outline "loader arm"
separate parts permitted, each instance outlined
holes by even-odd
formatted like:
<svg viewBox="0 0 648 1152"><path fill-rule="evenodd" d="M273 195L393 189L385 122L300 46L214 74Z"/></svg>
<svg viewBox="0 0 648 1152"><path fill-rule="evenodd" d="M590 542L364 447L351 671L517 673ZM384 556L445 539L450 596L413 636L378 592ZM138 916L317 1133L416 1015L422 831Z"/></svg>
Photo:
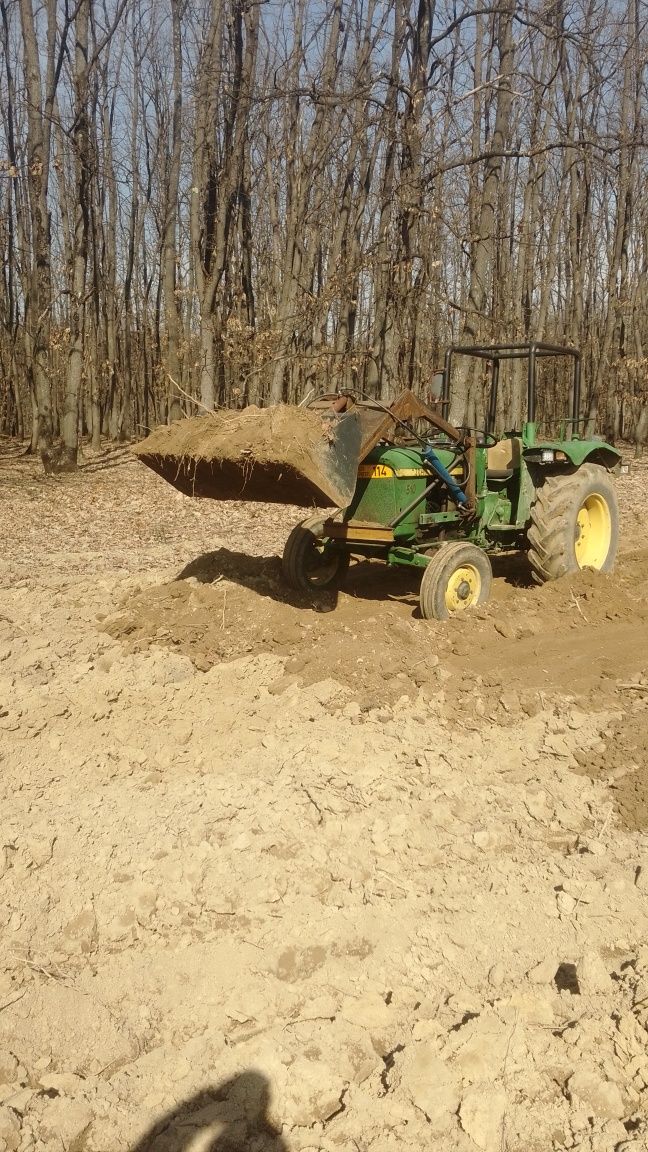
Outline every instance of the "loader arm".
<svg viewBox="0 0 648 1152"><path fill-rule="evenodd" d="M390 435L400 423L406 424L409 420L424 419L455 443L466 446L466 438L462 432L449 423L440 415L416 397L412 390L405 390L388 405L372 400L358 400L351 394L341 394L319 397L308 406L312 410L330 409L339 414L354 411L358 416L361 432L360 463L382 439L389 439Z"/></svg>
<svg viewBox="0 0 648 1152"><path fill-rule="evenodd" d="M408 421L420 419L427 421L431 426L444 434L465 454L468 477L461 503L467 512L474 510L476 498L476 440L452 425L422 401L410 390L404 390L388 407L371 400L361 402L353 409L359 416L361 440L360 461L364 460L380 441L389 438L400 424L407 425ZM429 450L431 469L452 492L454 484L439 468L439 463L433 452ZM452 498L457 502L455 492Z"/></svg>

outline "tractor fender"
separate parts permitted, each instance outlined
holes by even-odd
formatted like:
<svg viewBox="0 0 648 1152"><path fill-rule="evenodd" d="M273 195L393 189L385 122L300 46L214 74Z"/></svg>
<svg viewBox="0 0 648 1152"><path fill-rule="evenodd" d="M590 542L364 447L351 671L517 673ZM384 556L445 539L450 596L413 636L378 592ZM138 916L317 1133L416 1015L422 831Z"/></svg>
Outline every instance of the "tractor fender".
<svg viewBox="0 0 648 1152"><path fill-rule="evenodd" d="M572 440L570 441L543 441L523 451L523 455L527 463L531 465L546 464L552 470L563 465L570 465L577 468L586 463L600 464L610 472L616 471L621 463L622 453L608 444L595 440ZM558 459L551 461L542 461L542 450L552 450L559 454Z"/></svg>

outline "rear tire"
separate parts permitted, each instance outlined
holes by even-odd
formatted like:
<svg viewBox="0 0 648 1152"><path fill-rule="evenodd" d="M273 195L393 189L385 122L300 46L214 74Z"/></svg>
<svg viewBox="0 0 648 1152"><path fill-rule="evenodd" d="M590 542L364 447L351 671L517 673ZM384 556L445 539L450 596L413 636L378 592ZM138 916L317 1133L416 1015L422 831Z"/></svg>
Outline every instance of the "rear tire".
<svg viewBox="0 0 648 1152"><path fill-rule="evenodd" d="M426 619L446 620L488 600L492 582L492 571L489 558L483 550L472 544L460 542L451 542L441 545L433 554L423 573L419 598L421 614Z"/></svg>
<svg viewBox="0 0 648 1152"><path fill-rule="evenodd" d="M531 525L528 531L529 560L537 580L544 583L588 567L607 574L613 568L618 545L618 508L615 486L605 468L594 463L586 463L574 472L547 475L536 491L536 497L531 509Z"/></svg>
<svg viewBox="0 0 648 1152"><path fill-rule="evenodd" d="M282 558L282 569L284 577L289 586L298 591L317 591L339 587L347 572L350 560L348 553L339 548L323 535L323 520L321 516L312 516L303 521L294 528L287 539Z"/></svg>

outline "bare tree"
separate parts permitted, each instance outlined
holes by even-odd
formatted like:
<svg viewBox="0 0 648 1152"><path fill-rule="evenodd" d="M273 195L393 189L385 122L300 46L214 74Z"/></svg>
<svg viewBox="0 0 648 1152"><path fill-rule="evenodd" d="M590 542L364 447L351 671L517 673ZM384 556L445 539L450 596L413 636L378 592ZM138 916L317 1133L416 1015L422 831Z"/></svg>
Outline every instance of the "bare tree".
<svg viewBox="0 0 648 1152"><path fill-rule="evenodd" d="M237 216L240 207L247 135L247 122L252 102L258 38L259 7L232 0L227 7L218 0L212 0L208 26L198 69L191 237L200 312L200 391L202 405L212 409L223 388L223 345L227 316L228 264Z"/></svg>
<svg viewBox="0 0 648 1152"><path fill-rule="evenodd" d="M23 42L25 87L27 98L27 187L31 232L31 254L25 254L30 263L28 291L25 301L25 329L27 362L30 384L35 403L36 424L33 440L40 453L46 471L51 471L57 463L54 451L54 425L49 370L49 341L51 314L51 242L48 197L52 114L59 69L56 62L57 34L55 0L46 0L47 29L45 51L45 76L41 74L42 58L39 46L32 0L19 0Z"/></svg>
<svg viewBox="0 0 648 1152"><path fill-rule="evenodd" d="M70 317L71 321L71 337L61 425L63 444L62 466L69 471L77 467L79 412L79 397L83 372L86 304L86 280L88 253L90 180L91 174L89 88L89 31L92 0L79 0L74 27L75 48L74 61L74 115L72 133L75 162L75 184Z"/></svg>
<svg viewBox="0 0 648 1152"><path fill-rule="evenodd" d="M471 242L470 276L461 335L462 343L478 343L493 334L492 314L488 306L497 253L497 214L504 155L508 146L511 126L512 86L514 60L513 31L514 8L508 0L498 0L494 13L493 42L498 47L497 74L491 83L495 93L495 116L492 134L487 141L483 183L479 199L479 206L475 213L476 233ZM453 397L450 419L459 422L467 417L472 424L477 420L475 392L470 390L470 384L476 385L474 379L464 372L457 379L457 385Z"/></svg>
<svg viewBox="0 0 648 1152"><path fill-rule="evenodd" d="M168 388L168 421L178 419L183 414L179 386L182 375L180 346L181 340L181 320L176 292L177 286L178 247L177 243L180 177L182 154L182 116L183 94L182 29L185 5L183 0L171 0L173 73L171 134L170 149L166 159L165 207L162 233L163 237L162 261L164 293L164 313L166 333L166 349Z"/></svg>

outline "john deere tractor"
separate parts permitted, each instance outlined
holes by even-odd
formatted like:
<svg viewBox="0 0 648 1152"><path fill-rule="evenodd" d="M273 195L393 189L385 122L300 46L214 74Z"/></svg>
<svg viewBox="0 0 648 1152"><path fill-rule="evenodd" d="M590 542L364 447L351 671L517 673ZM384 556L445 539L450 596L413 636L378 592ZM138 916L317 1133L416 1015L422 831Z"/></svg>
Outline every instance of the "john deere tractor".
<svg viewBox="0 0 648 1152"><path fill-rule="evenodd" d="M335 587L342 581L352 556L421 570L420 608L425 618L445 619L487 600L491 584L491 553L524 549L538 581L552 580L583 567L610 572L617 551L618 515L613 476L622 470L620 452L599 439L583 438L580 406L580 355L574 348L535 343L491 346L453 346L446 355L440 392L431 407L406 391L389 406L347 393L315 398L306 408L282 405L212 413L158 428L134 449L141 460L184 494L224 500L273 502L339 511L312 514L291 532L283 553L283 574L292 588L310 591ZM482 429L456 428L448 420L454 364L467 357L480 364L487 381ZM511 360L526 368L526 412L518 427L507 431L501 428L500 367ZM554 370L555 394L565 396L565 413L551 429L537 401L536 369L541 360Z"/></svg>
<svg viewBox="0 0 648 1152"><path fill-rule="evenodd" d="M347 506L332 514L317 513L304 520L290 533L283 555L283 574L292 588L306 590L333 588L342 581L352 556L380 560L391 566L421 569L420 608L424 618L445 619L488 600L492 576L490 556L501 551L525 550L537 581L545 582L587 568L609 573L614 563L618 538L618 509L613 476L622 469L620 452L602 441L581 436L580 357L576 349L541 343L488 346L452 346L446 354L440 397L431 408L407 391L388 407L349 395L318 398L310 407L317 411L334 410L339 422L354 420L360 429L360 442L353 465L357 472L356 488ZM488 383L483 430L455 428L447 421L453 374L458 358L479 359ZM547 435L536 415L538 361L557 358L568 367L565 410L555 436ZM498 427L500 370L503 361L522 360L526 367L526 413L518 428L506 431Z"/></svg>

